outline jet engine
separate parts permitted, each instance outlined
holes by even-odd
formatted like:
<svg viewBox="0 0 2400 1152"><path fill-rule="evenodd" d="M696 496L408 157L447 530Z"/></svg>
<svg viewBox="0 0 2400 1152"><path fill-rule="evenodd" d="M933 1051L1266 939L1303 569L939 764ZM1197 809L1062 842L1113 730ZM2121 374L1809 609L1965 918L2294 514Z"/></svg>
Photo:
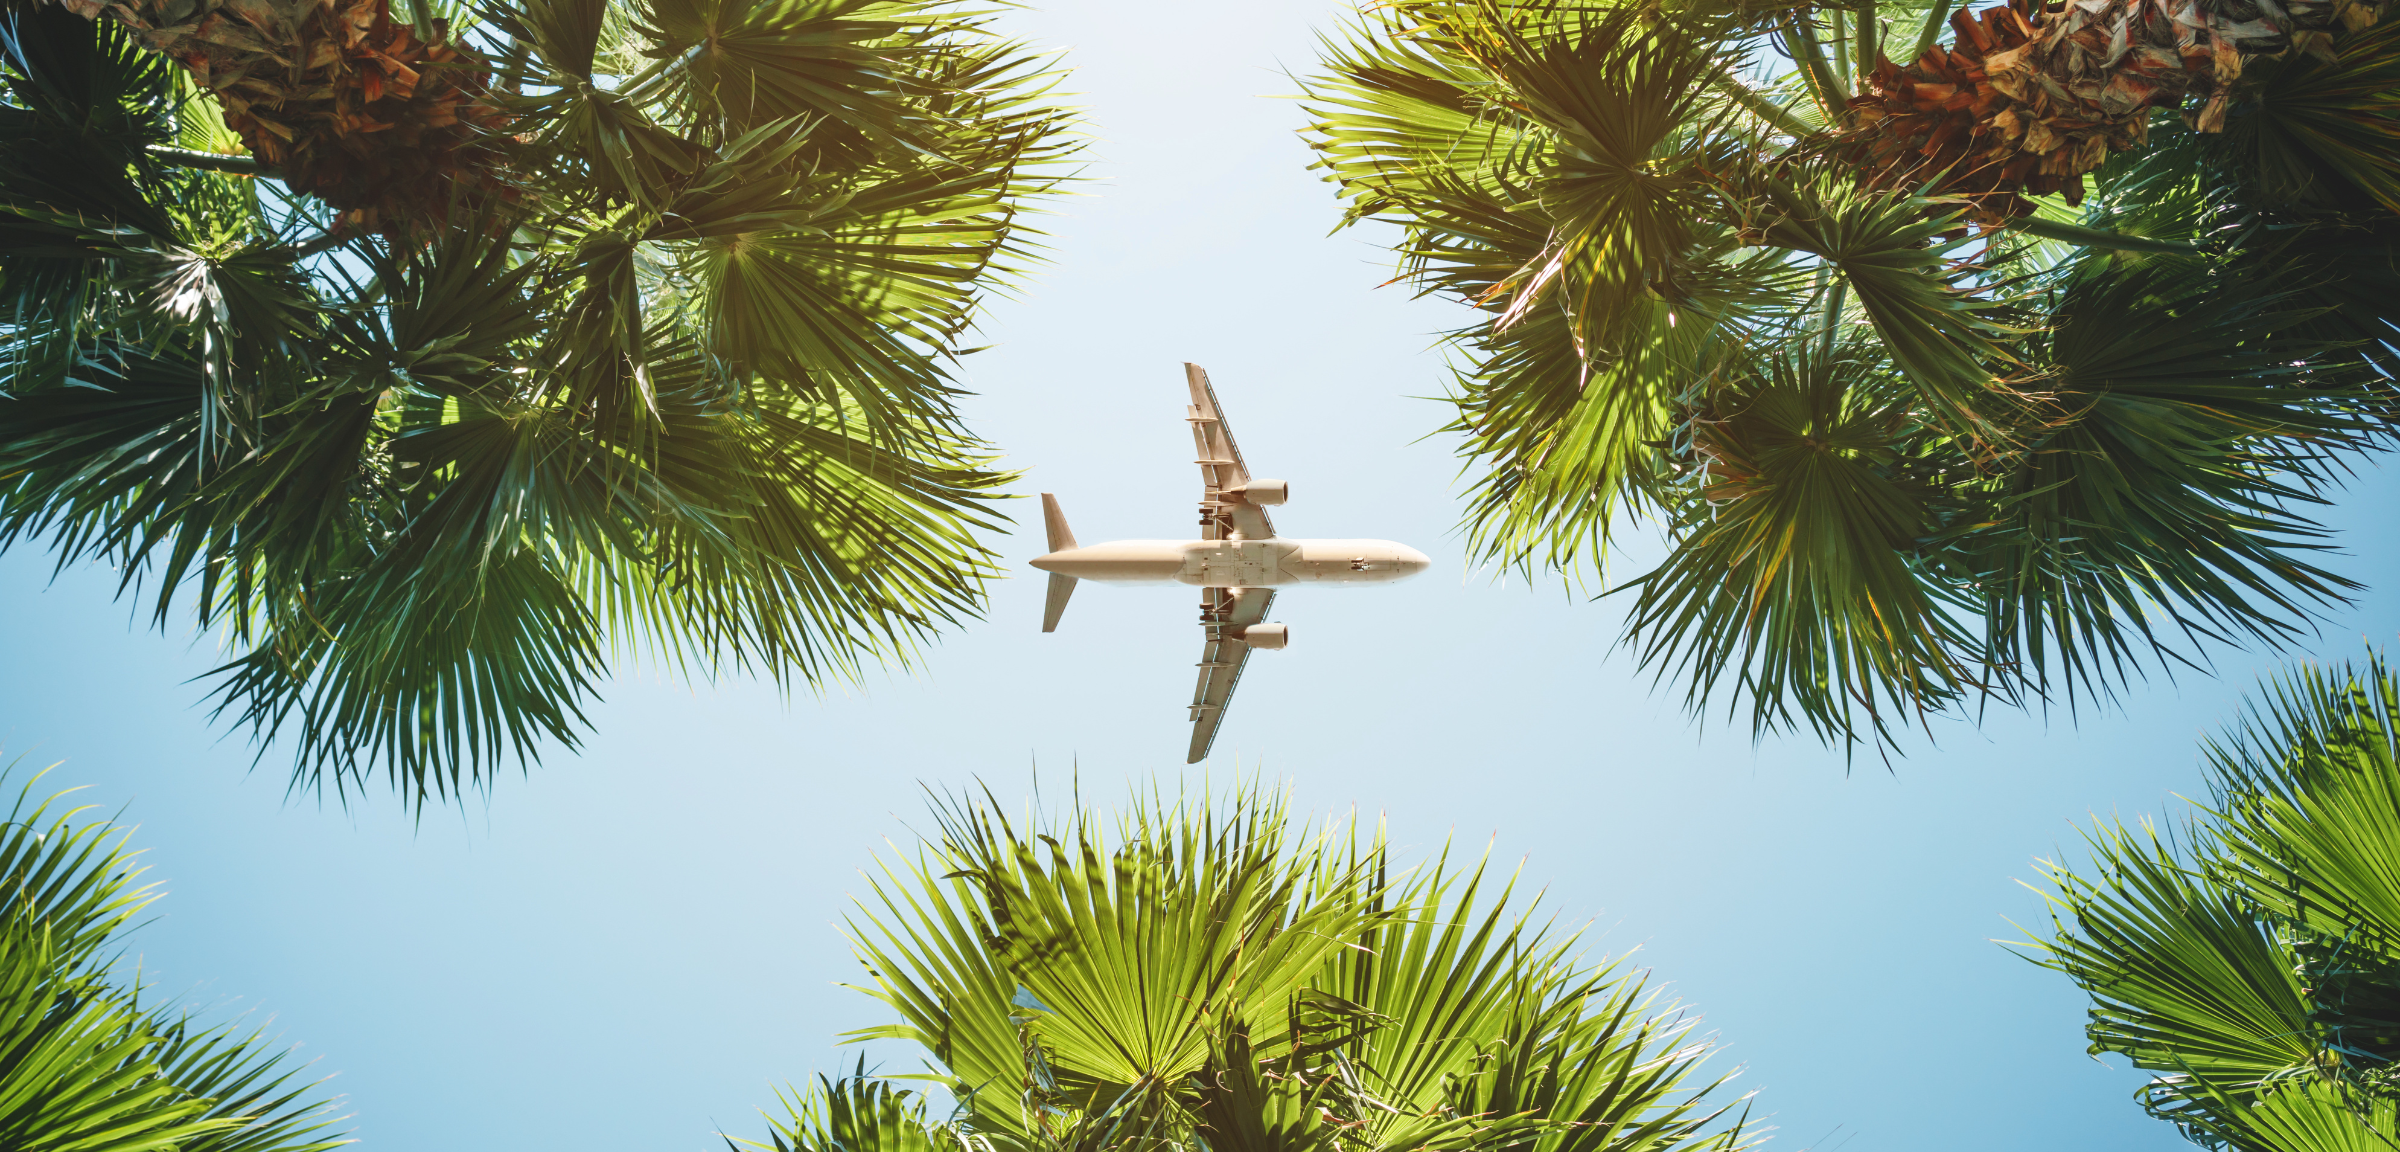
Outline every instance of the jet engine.
<svg viewBox="0 0 2400 1152"><path fill-rule="evenodd" d="M1288 643L1288 626L1280 623L1262 623L1244 627L1236 630L1237 637L1252 647L1270 650L1284 649Z"/></svg>
<svg viewBox="0 0 2400 1152"><path fill-rule="evenodd" d="M1258 505L1282 505L1288 500L1288 482L1280 479L1251 479L1246 485L1234 490L1245 502Z"/></svg>

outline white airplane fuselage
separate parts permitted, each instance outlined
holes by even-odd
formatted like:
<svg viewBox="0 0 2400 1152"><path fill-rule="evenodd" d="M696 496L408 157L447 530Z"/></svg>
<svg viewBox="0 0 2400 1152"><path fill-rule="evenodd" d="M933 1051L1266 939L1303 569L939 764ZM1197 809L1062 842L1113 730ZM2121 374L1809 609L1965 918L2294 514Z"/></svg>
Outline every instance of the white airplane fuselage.
<svg viewBox="0 0 2400 1152"><path fill-rule="evenodd" d="M1199 539L1125 540L1080 546L1054 493L1040 493L1047 551L1030 563L1048 574L1041 631L1055 632L1076 586L1084 580L1124 584L1175 584L1200 588L1199 621L1204 636L1189 718L1192 728L1186 763L1198 763L1208 754L1252 650L1285 650L1290 645L1290 627L1268 619L1283 587L1387 584L1414 576L1430 566L1430 558L1409 546L1389 540L1288 538L1278 535L1269 510L1290 500L1288 481L1251 475L1202 368L1184 365L1191 404L1185 409L1200 473Z"/></svg>
<svg viewBox="0 0 2400 1152"><path fill-rule="evenodd" d="M1177 583L1191 586L1233 588L1268 587L1302 584L1379 584L1404 579L1424 570L1431 561L1422 553L1398 542L1370 539L1300 539L1276 537L1256 540L1126 540L1060 550L1032 559L1032 566L1056 574L1109 583Z"/></svg>

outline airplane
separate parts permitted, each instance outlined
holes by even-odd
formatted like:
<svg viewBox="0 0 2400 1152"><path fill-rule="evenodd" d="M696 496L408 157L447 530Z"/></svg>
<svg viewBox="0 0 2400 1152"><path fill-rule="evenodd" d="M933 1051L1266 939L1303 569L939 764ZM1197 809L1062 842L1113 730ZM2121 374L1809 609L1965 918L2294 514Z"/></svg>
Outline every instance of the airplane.
<svg viewBox="0 0 2400 1152"><path fill-rule="evenodd" d="M1201 536L1198 540L1127 540L1079 547L1054 494L1041 493L1049 552L1030 562L1050 574L1042 631L1053 633L1079 580L1109 583L1176 583L1203 588L1200 622L1206 633L1190 718L1193 727L1187 763L1197 763L1207 755L1252 649L1283 650L1290 640L1286 625L1264 622L1279 586L1310 584L1368 584L1398 581L1423 571L1431 562L1423 553L1397 542L1366 539L1291 539L1277 536L1266 506L1285 504L1290 490L1285 480L1254 478L1247 469L1204 369L1184 364L1192 402L1186 417L1192 428L1204 486L1199 505Z"/></svg>

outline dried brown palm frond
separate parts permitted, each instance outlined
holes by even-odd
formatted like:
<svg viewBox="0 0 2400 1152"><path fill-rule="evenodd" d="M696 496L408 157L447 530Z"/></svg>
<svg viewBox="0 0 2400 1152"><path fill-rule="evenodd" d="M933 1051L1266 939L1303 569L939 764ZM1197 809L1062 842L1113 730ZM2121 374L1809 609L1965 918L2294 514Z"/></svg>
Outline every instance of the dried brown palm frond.
<svg viewBox="0 0 2400 1152"><path fill-rule="evenodd" d="M2110 155L2145 144L2151 109L2203 99L2186 117L2200 132L2221 132L2234 87L2248 59L2300 50L2331 58L2331 28L2361 28L2377 21L2381 3L2367 0L2311 0L2285 8L2273 0L2012 0L2011 4L1951 15L1955 44L1931 47L1905 66L1886 59L1865 80L1866 91L1850 100L1849 152L1875 187L1910 188L1934 182L1943 192L1968 198L1979 223L1998 224L2034 213L2026 197L2060 193L2070 205L2083 201L2083 178Z"/></svg>
<svg viewBox="0 0 2400 1152"><path fill-rule="evenodd" d="M388 0L57 0L61 5L89 19L113 18L131 29L145 46L177 61L221 104L228 124L256 157L296 189L315 195L340 211L345 225L372 230L445 219L460 199L487 196L498 190L496 134L507 118L488 93L489 63L471 48L451 39L443 21L432 21L428 39L411 23L393 20Z"/></svg>

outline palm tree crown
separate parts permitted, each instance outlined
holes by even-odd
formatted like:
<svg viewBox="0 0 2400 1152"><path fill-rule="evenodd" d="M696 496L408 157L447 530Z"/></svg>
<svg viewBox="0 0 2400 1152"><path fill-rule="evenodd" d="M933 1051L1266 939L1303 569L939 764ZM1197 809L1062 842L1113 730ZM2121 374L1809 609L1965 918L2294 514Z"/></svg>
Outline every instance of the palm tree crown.
<svg viewBox="0 0 2400 1152"><path fill-rule="evenodd" d="M1729 1152L1752 1145L1695 1074L1708 1048L1623 965L1584 966L1574 936L1556 937L1509 908L1511 886L1442 856L1411 875L1393 874L1383 838L1332 825L1312 838L1295 829L1281 800L1246 791L1225 804L1140 798L1112 825L1080 808L1046 831L1016 826L983 802L949 802L936 808L942 831L917 854L887 862L853 928L868 987L900 1020L852 1035L919 1045L960 1110L951 1122L928 1122L922 1100L856 1077L788 1096L772 1147L887 1152L975 1148L1052 1152L1197 1148L1223 1152L1476 1152Z"/></svg>
<svg viewBox="0 0 2400 1152"><path fill-rule="evenodd" d="M816 683L907 656L933 630L980 610L1001 472L956 415L952 364L985 290L1008 283L1028 257L1018 213L1053 184L1069 145L1041 58L989 32L974 12L917 0L538 0L461 9L169 0L64 8L16 0L0 33L0 301L0 547L41 538L60 558L112 563L164 623L180 599L239 649L215 678L216 703L264 738L293 734L300 782L350 786L382 767L415 803L456 792L546 738L572 745L612 647L645 647L673 666Z"/></svg>
<svg viewBox="0 0 2400 1152"><path fill-rule="evenodd" d="M1757 732L1799 726L1839 743L1890 741L1901 727L1985 701L2036 705L2106 698L2143 669L2194 666L2212 641L2282 643L2357 586L2316 562L2325 533L2307 514L2356 454L2388 442L2400 225L2394 209L2400 36L2365 4L2294 6L2275 38L2243 25L2234 5L2087 2L1952 12L1950 3L1612 5L1500 0L1400 0L1328 43L1322 74L1307 82L1314 141L1354 220L1396 222L1404 278L1478 310L1457 334L1456 432L1473 467L1470 548L1492 563L1596 575L1625 516L1655 517L1672 537L1666 559L1630 582L1629 646L1656 674L1682 678L1691 708L1746 709ZM2149 66L2152 35L2211 47L2208 78L2160 79L2103 122L2080 100L2132 73L2090 74L2093 36L2111 67ZM1754 64L1772 47L1795 63L1763 80Z"/></svg>

